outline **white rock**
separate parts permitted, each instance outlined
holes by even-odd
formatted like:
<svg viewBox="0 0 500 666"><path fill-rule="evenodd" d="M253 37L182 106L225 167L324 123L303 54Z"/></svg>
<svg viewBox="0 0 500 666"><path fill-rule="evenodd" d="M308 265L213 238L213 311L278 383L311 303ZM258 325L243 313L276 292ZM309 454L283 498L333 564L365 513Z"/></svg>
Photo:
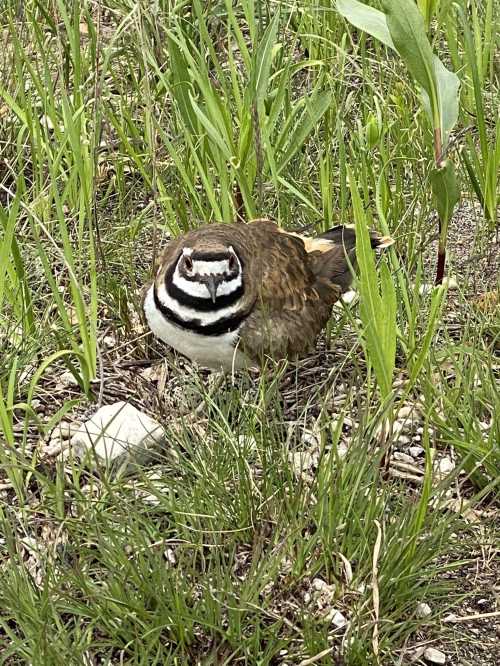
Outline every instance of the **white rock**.
<svg viewBox="0 0 500 666"><path fill-rule="evenodd" d="M167 562L170 566L175 566L177 562L175 553L172 548L167 548L164 552L164 556Z"/></svg>
<svg viewBox="0 0 500 666"><path fill-rule="evenodd" d="M428 617L432 614L432 612L431 608L428 604L424 602L421 602L417 604L416 611L416 616L421 619Z"/></svg>
<svg viewBox="0 0 500 666"><path fill-rule="evenodd" d="M424 658L428 661L434 664L446 664L446 655L441 651L431 647L428 647L424 652Z"/></svg>
<svg viewBox="0 0 500 666"><path fill-rule="evenodd" d="M393 455L393 459L399 461L404 462L409 464L413 464L413 458L409 455L402 452L396 451L395 451Z"/></svg>
<svg viewBox="0 0 500 666"><path fill-rule="evenodd" d="M335 627L339 629L346 626L348 622L346 617L338 610L332 609L328 615L328 619Z"/></svg>
<svg viewBox="0 0 500 666"><path fill-rule="evenodd" d="M449 290L454 290L458 289L458 283L455 277L451 276L443 278L442 285ZM419 295L427 295L432 293L437 287L436 285L427 283L422 283L419 287Z"/></svg>
<svg viewBox="0 0 500 666"><path fill-rule="evenodd" d="M348 451L348 446L345 442L341 441L337 444L336 448L336 452L339 458L342 459L347 455Z"/></svg>
<svg viewBox="0 0 500 666"><path fill-rule="evenodd" d="M396 420L395 422L394 420L392 431L393 429L393 434L396 438L400 435L403 430L405 426L405 421L403 420Z"/></svg>
<svg viewBox="0 0 500 666"><path fill-rule="evenodd" d="M40 119L40 123L41 125L45 125L48 130L54 130L54 124L51 118L46 114L44 114Z"/></svg>
<svg viewBox="0 0 500 666"><path fill-rule="evenodd" d="M73 427L69 422L65 421L61 421L54 430L52 434L52 439L54 436L58 437L63 440L69 439L72 433L76 433L75 432L77 428L74 424Z"/></svg>
<svg viewBox="0 0 500 666"><path fill-rule="evenodd" d="M442 283L444 287L445 286L450 290L454 290L458 289L458 283L455 277L453 276L449 276L444 278Z"/></svg>
<svg viewBox="0 0 500 666"><path fill-rule="evenodd" d="M104 346L108 349L112 349L116 344L116 340L114 336L108 335L107 335L103 337L102 342Z"/></svg>
<svg viewBox="0 0 500 666"><path fill-rule="evenodd" d="M66 387L73 386L78 386L78 382L74 375L69 371L64 371L58 378L58 383L62 386Z"/></svg>
<svg viewBox="0 0 500 666"><path fill-rule="evenodd" d="M398 420L402 420L407 418L413 413L414 409L414 407L409 405L405 405L398 410L397 416Z"/></svg>
<svg viewBox="0 0 500 666"><path fill-rule="evenodd" d="M315 432L314 430L305 429L302 434L301 438L301 442L306 446L311 447L318 447L320 442L320 436L319 432Z"/></svg>
<svg viewBox="0 0 500 666"><path fill-rule="evenodd" d="M454 622L456 621L458 617L456 614L452 613L450 613L444 617L442 621L445 623Z"/></svg>
<svg viewBox="0 0 500 666"><path fill-rule="evenodd" d="M289 459L293 470L296 476L299 477L305 472L309 472L314 468L318 461L318 455L316 455L307 451L297 451L289 453Z"/></svg>
<svg viewBox="0 0 500 666"><path fill-rule="evenodd" d="M238 435L238 443L239 449L243 449L249 452L255 452L258 448L256 439L251 435Z"/></svg>
<svg viewBox="0 0 500 666"><path fill-rule="evenodd" d="M433 290L434 289L434 285L426 283L422 283L419 287L419 294L421 295L425 295L430 294Z"/></svg>
<svg viewBox="0 0 500 666"><path fill-rule="evenodd" d="M439 472L444 475L449 473L453 471L455 469L455 465L449 457L446 456L439 460L438 465Z"/></svg>
<svg viewBox="0 0 500 666"><path fill-rule="evenodd" d="M144 462L149 456L150 450L164 442L165 438L163 429L158 422L126 402L123 401L101 407L89 420L82 424L71 439L71 446L74 454L80 458L99 460L107 464L115 462L121 466L133 462Z"/></svg>
<svg viewBox="0 0 500 666"><path fill-rule="evenodd" d="M425 451L423 447L419 446L410 446L408 450L410 454L413 458L415 458L419 457L424 454Z"/></svg>
<svg viewBox="0 0 500 666"><path fill-rule="evenodd" d="M312 588L316 591L320 592L323 591L328 590L330 586L323 579L319 578L314 578L312 582Z"/></svg>
<svg viewBox="0 0 500 666"><path fill-rule="evenodd" d="M64 441L59 438L55 438L50 440L47 445L43 449L43 454L49 457L53 457L57 456L62 453L64 449L68 446L68 442Z"/></svg>

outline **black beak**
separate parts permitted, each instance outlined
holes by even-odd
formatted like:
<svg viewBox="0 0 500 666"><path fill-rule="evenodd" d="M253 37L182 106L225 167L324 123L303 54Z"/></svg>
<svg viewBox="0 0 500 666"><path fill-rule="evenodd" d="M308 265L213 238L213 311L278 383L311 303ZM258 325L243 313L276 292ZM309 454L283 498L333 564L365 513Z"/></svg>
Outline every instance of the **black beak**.
<svg viewBox="0 0 500 666"><path fill-rule="evenodd" d="M209 275L206 282L206 285L210 295L214 304L216 302L217 290L221 280L214 275Z"/></svg>

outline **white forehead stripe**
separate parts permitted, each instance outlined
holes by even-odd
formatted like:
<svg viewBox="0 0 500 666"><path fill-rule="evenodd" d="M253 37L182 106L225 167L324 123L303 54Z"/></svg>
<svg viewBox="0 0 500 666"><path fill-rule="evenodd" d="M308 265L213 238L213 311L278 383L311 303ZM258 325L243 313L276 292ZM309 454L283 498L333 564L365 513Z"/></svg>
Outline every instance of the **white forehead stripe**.
<svg viewBox="0 0 500 666"><path fill-rule="evenodd" d="M228 259L224 260L212 261L198 260L194 259L192 273L205 276L211 274L221 274L230 272L229 263Z"/></svg>

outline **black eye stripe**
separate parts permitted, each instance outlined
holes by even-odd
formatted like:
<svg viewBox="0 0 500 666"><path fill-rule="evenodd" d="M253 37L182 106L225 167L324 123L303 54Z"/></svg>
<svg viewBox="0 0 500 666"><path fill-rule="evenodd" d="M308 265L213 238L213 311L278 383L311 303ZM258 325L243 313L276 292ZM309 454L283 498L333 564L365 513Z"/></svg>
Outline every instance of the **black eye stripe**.
<svg viewBox="0 0 500 666"><path fill-rule="evenodd" d="M208 293L206 298L193 296L187 293L176 285L173 280L176 267L176 263L170 267L165 276L165 287L168 295L180 304L202 312L206 312L215 311L232 305L242 297L245 291L243 276L242 279L242 284L229 294L217 296L215 304ZM190 282L200 282L199 276L193 275L183 275L182 278Z"/></svg>
<svg viewBox="0 0 500 666"><path fill-rule="evenodd" d="M166 290L169 296L181 305L188 307L201 312L213 312L230 306L237 302L244 294L244 288L243 283L229 294L217 296L215 303L212 300L208 293L206 298L192 296L181 289L171 280L170 282L165 281Z"/></svg>
<svg viewBox="0 0 500 666"><path fill-rule="evenodd" d="M191 254L192 260L199 261L228 261L231 255L227 252L204 252L196 251Z"/></svg>

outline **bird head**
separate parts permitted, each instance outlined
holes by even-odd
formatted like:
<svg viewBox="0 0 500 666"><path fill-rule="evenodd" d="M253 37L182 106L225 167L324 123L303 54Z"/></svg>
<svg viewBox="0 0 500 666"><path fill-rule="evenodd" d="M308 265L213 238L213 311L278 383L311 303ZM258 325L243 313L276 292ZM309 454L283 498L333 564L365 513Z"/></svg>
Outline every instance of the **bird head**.
<svg viewBox="0 0 500 666"><path fill-rule="evenodd" d="M221 245L211 248L184 247L178 259L173 277L173 281L176 286L189 293L195 292L199 298L210 298L215 304L219 296L228 295L242 285L242 265L237 253L231 245L227 246Z"/></svg>

